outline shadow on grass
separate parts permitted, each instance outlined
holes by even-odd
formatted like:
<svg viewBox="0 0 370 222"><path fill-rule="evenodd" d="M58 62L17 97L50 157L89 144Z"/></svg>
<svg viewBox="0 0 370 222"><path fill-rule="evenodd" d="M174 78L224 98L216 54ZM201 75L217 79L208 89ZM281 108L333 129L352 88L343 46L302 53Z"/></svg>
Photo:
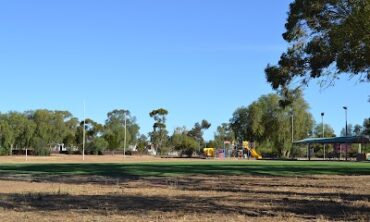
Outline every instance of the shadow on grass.
<svg viewBox="0 0 370 222"><path fill-rule="evenodd" d="M323 192L314 193L312 192L302 192L296 191L298 192L287 191L265 190L254 190L247 187L242 188L236 187L228 187L224 188L220 187L216 187L211 190L216 192L239 193L241 196L244 193L253 193L253 195L268 196L275 196L283 198L288 197L296 197L312 199L331 199L329 200L339 199L343 201L360 201L369 202L370 198L370 194L359 194L345 193L341 191L335 193ZM209 188L205 187L189 187L185 187L183 186L179 188L183 190L194 191L209 191Z"/></svg>
<svg viewBox="0 0 370 222"><path fill-rule="evenodd" d="M309 162L279 162L273 161L271 162L266 161L262 162L248 162L242 163L238 162L234 163L230 162L205 162L201 164L197 163L156 163L134 164L16 164L0 165L0 174L14 175L18 174L35 176L42 175L94 175L123 178L121 177L134 178L144 176L169 176L192 175L255 175L278 176L323 175L370 175L370 164L364 163L331 163Z"/></svg>
<svg viewBox="0 0 370 222"><path fill-rule="evenodd" d="M144 214L149 211L181 213L204 213L239 214L253 217L270 216L279 216L291 213L311 221L321 216L329 220L353 220L362 219L368 222L370 209L367 205L356 205L357 202L369 202L370 194L346 194L345 190L353 188L342 184L332 184L314 183L308 184L296 183L294 178L286 183L286 176L302 176L309 181L317 180L309 175L370 175L370 165L366 164L346 163L338 163L276 162L235 162L173 163L119 164L16 164L0 165L0 180L19 180L39 182L54 182L76 184L94 183L101 184L120 184L130 181L137 180L144 187L161 187L164 191L170 187L177 190L197 191L201 193L211 191L214 195L209 197L176 195L172 198L165 195L143 195L135 196L122 193L115 193L103 195L77 195L38 193L34 194L21 194L17 193L1 194L0 199L0 207L4 209L12 209L20 212L39 211L83 211L105 215L110 212L137 215ZM223 177L223 175L229 176L246 175L253 175L258 177L244 178L237 182L237 177ZM287 191L276 190L280 186L292 189ZM308 187L317 189L318 193L308 190L301 190ZM340 193L329 193L331 189L338 189ZM260 175L265 176L265 181L261 179Z"/></svg>
<svg viewBox="0 0 370 222"><path fill-rule="evenodd" d="M216 213L225 215L234 214L245 215L251 217L272 216L280 216L290 212L301 218L314 219L319 216L332 220L344 219L348 220L361 218L365 220L370 219L368 213L370 209L367 207L355 207L341 202L300 199L285 199L271 201L271 199L265 198L254 199L242 198L241 201L256 203L256 207L250 206L241 206L230 204L231 203L227 196L217 197L200 197L176 196L175 198L162 196L138 196L114 194L108 195L81 195L55 194L40 193L36 194L5 194L0 197L0 206L4 209L9 209L21 212L46 211L62 212L71 211L85 211L90 214L93 213L104 215L111 214L109 213L140 215L153 211L158 212L171 212L179 214L200 213L208 213L212 214ZM269 207L264 209L259 207L269 205Z"/></svg>

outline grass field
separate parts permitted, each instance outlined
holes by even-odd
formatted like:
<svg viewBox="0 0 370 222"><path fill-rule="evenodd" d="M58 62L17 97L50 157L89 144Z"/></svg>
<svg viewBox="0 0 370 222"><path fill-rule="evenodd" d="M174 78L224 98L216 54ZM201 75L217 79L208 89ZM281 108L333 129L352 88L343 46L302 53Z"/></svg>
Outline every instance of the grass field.
<svg viewBox="0 0 370 222"><path fill-rule="evenodd" d="M102 160L92 158L83 163L78 163L80 157L73 157L66 161L58 160L54 157L39 159L31 158L27 164L24 160L0 157L0 172L0 221L206 221L370 221L370 163L337 162L279 161L236 161L182 160L151 158L135 159L129 158L123 162L122 157Z"/></svg>

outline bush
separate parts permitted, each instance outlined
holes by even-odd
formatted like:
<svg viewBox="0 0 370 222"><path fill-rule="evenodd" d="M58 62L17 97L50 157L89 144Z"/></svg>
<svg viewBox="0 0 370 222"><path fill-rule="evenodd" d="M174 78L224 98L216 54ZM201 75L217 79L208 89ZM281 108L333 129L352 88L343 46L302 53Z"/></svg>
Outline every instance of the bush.
<svg viewBox="0 0 370 222"><path fill-rule="evenodd" d="M187 157L192 157L192 156L194 153L195 149L191 148L186 148L188 149L183 149L181 152L181 156L185 155Z"/></svg>
<svg viewBox="0 0 370 222"><path fill-rule="evenodd" d="M0 147L0 156L5 156L10 154L10 148Z"/></svg>
<svg viewBox="0 0 370 222"><path fill-rule="evenodd" d="M90 154L95 154L95 155L103 153L105 151L109 144L108 143L104 138L100 137L96 138L95 138L93 142L89 143L87 147L85 152L89 153Z"/></svg>
<svg viewBox="0 0 370 222"><path fill-rule="evenodd" d="M173 141L174 148L176 151L180 151L181 156L184 155L185 155L188 157L192 157L193 153L198 149L199 145L193 138L188 136L184 134L178 134L174 136Z"/></svg>
<svg viewBox="0 0 370 222"><path fill-rule="evenodd" d="M50 156L50 148L40 147L38 147L33 150L33 155L38 156Z"/></svg>
<svg viewBox="0 0 370 222"><path fill-rule="evenodd" d="M160 152L158 153L162 156L164 156L168 155L168 153L172 150L168 147L161 147L158 152Z"/></svg>
<svg viewBox="0 0 370 222"><path fill-rule="evenodd" d="M362 153L370 153L370 144L366 144L368 145L363 145L362 148Z"/></svg>
<svg viewBox="0 0 370 222"><path fill-rule="evenodd" d="M307 156L307 151L305 147L304 149L300 147L294 147L291 152L291 156L292 158L305 157Z"/></svg>

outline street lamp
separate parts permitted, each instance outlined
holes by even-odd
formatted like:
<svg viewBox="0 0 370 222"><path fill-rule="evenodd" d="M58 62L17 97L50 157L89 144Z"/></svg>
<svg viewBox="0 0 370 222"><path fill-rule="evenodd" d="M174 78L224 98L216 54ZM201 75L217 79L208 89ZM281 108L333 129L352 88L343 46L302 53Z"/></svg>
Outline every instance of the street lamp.
<svg viewBox="0 0 370 222"><path fill-rule="evenodd" d="M347 112L348 108L345 106L343 106L343 108L345 111L345 118L346 128L344 129L346 129L345 133L347 133L344 135L348 136L348 131L347 116Z"/></svg>
<svg viewBox="0 0 370 222"><path fill-rule="evenodd" d="M292 143L294 143L294 111L292 107L290 114L291 114L291 129Z"/></svg>
<svg viewBox="0 0 370 222"><path fill-rule="evenodd" d="M85 160L85 146L86 140L85 142L86 138L86 121L85 106L85 100L83 103L83 148L82 150L83 160Z"/></svg>
<svg viewBox="0 0 370 222"><path fill-rule="evenodd" d="M348 128L347 113L347 109L349 109L345 106L343 106L343 108L345 111L345 119L346 127L346 131L345 134L347 138L348 135ZM347 162L348 157L347 153L348 155L348 148L346 143L346 157L345 158Z"/></svg>
<svg viewBox="0 0 370 222"><path fill-rule="evenodd" d="M126 157L126 146L127 134L126 136L127 132L127 123L126 110L124 113L124 130L125 128L124 135L124 160Z"/></svg>
<svg viewBox="0 0 370 222"><path fill-rule="evenodd" d="M322 138L325 138L325 134L324 121L324 117L325 113L323 112L321 113L322 121ZM324 151L324 161L326 158L326 149L325 144L323 145Z"/></svg>

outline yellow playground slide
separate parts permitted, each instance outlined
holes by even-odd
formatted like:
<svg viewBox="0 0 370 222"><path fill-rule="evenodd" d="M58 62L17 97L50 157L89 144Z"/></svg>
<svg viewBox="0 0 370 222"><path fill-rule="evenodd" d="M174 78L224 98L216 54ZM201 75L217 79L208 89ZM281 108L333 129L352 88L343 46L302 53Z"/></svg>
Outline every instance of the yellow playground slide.
<svg viewBox="0 0 370 222"><path fill-rule="evenodd" d="M250 147L250 142L248 141L243 141L243 145L244 149L248 150L249 151L250 151L252 157L258 159L262 159L262 155L255 150L254 148Z"/></svg>
<svg viewBox="0 0 370 222"><path fill-rule="evenodd" d="M262 159L261 153L260 155L255 149L251 148L250 150L252 157L256 158L257 159Z"/></svg>

